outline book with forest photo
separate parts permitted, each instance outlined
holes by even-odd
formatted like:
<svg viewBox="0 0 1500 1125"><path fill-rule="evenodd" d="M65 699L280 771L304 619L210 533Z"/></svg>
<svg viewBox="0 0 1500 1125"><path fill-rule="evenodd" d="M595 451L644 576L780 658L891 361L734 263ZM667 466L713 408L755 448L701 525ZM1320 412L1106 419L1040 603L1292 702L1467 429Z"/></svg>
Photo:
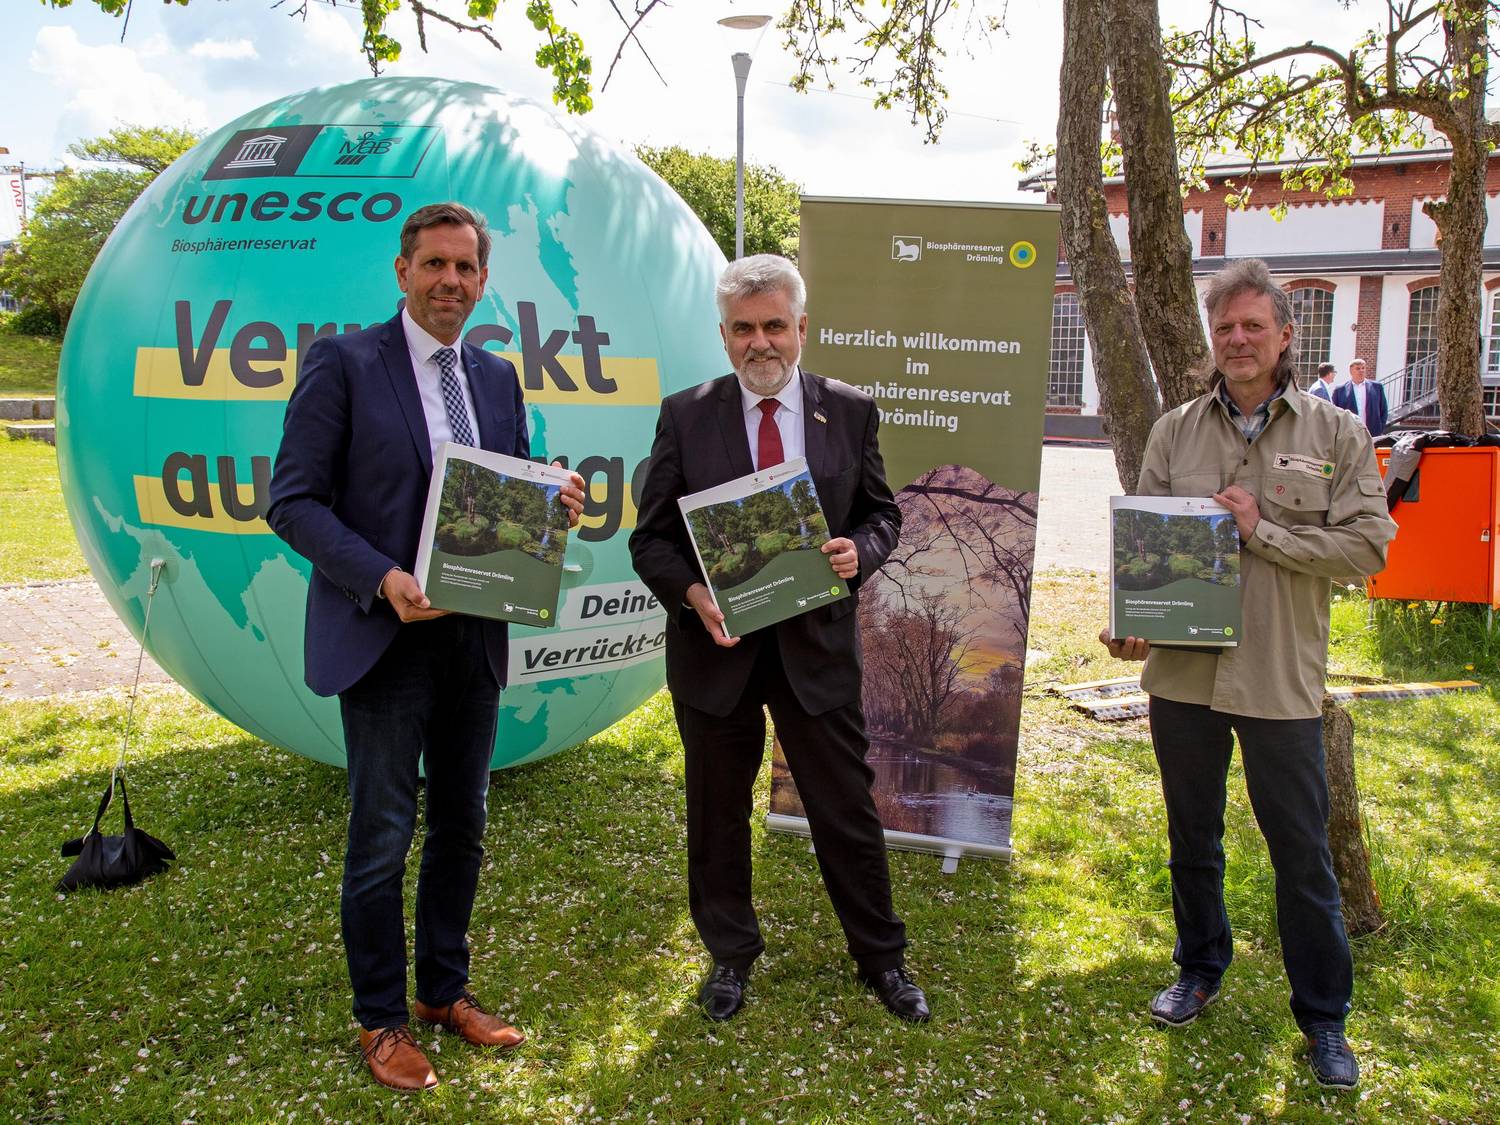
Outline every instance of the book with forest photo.
<svg viewBox="0 0 1500 1125"><path fill-rule="evenodd" d="M1229 647L1237 645L1241 627L1240 538L1233 514L1211 498L1123 496L1110 499L1112 556L1110 598L1111 635L1116 639L1132 636L1168 646Z"/></svg>
<svg viewBox="0 0 1500 1125"><path fill-rule="evenodd" d="M449 442L441 446L434 466L414 574L433 607L454 612L545 628L555 626L569 525L568 511L560 500L560 489L571 480L567 470Z"/></svg>
<svg viewBox="0 0 1500 1125"><path fill-rule="evenodd" d="M805 459L797 458L678 500L704 577L716 604L724 616L725 636L736 637L849 597L848 585L836 575L821 547L832 537Z"/></svg>

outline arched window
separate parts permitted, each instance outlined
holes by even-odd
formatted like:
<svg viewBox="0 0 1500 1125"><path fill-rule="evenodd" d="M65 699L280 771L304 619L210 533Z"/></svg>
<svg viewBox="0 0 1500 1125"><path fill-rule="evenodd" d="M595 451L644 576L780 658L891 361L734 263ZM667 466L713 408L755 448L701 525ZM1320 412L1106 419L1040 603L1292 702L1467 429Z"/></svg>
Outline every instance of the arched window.
<svg viewBox="0 0 1500 1125"><path fill-rule="evenodd" d="M1406 356L1406 372L1402 401L1411 402L1435 391L1438 342L1437 316L1439 287L1435 285L1414 290L1410 295Z"/></svg>
<svg viewBox="0 0 1500 1125"><path fill-rule="evenodd" d="M1316 378L1318 365L1330 359L1334 293L1318 288L1306 287L1293 289L1289 291L1298 333L1297 382L1302 389L1309 387Z"/></svg>
<svg viewBox="0 0 1500 1125"><path fill-rule="evenodd" d="M1051 347L1047 401L1048 406L1083 407L1083 380L1085 345L1085 332L1077 295L1071 291L1054 295Z"/></svg>

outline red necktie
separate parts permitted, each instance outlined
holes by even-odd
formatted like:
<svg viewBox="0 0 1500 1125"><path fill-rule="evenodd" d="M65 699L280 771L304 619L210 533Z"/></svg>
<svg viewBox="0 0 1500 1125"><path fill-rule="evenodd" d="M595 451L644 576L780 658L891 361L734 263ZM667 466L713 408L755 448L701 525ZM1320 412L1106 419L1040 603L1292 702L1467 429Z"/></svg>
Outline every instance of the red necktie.
<svg viewBox="0 0 1500 1125"><path fill-rule="evenodd" d="M761 471L785 461L782 441L778 425L773 417L780 403L774 398L765 398L758 404L763 416L759 425L758 438L757 471Z"/></svg>

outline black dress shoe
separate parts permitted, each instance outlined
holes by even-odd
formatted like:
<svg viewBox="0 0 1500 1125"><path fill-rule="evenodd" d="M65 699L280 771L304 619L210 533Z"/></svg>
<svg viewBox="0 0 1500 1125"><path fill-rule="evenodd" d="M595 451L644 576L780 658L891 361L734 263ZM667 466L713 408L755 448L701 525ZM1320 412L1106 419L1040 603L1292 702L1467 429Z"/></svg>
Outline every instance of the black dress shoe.
<svg viewBox="0 0 1500 1125"><path fill-rule="evenodd" d="M1337 1089L1353 1089L1358 1085L1359 1071L1357 1061L1350 1048L1340 1025L1328 1023L1312 1025L1304 1029L1309 1063L1320 1086Z"/></svg>
<svg viewBox="0 0 1500 1125"><path fill-rule="evenodd" d="M1175 983L1155 996L1149 1009L1152 1020L1175 1027L1181 1027L1192 1023L1204 1009L1218 998L1220 990L1219 984L1211 984L1193 974L1183 973Z"/></svg>
<svg viewBox="0 0 1500 1125"><path fill-rule="evenodd" d="M907 974L904 968L899 967L874 974L861 974L865 985L875 992L887 1010L899 1018L911 1022L925 1022L930 1019L930 1012L925 995Z"/></svg>
<svg viewBox="0 0 1500 1125"><path fill-rule="evenodd" d="M742 971L716 962L711 972L701 985L697 995L697 1003L707 1018L720 1022L730 1020L743 1006L747 975Z"/></svg>

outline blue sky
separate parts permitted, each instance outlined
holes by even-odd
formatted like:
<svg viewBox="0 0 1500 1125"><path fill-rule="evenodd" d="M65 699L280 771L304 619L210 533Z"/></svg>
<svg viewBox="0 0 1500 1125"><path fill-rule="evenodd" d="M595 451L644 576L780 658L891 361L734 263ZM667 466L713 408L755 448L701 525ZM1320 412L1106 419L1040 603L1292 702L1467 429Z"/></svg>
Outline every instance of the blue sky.
<svg viewBox="0 0 1500 1125"><path fill-rule="evenodd" d="M54 10L34 0L10 0L0 21L0 56L14 108L0 123L0 144L29 165L56 165L69 142L123 123L187 124L211 130L253 107L298 90L367 75L352 13L310 0L306 19L290 18L268 0L194 0L185 8L152 0L136 3L123 45L120 21L102 14L91 0ZM1017 192L1014 165L1027 139L1048 139L1055 129L1061 0L1011 1L1005 31L988 37L951 35L946 73L952 115L940 145L927 145L902 111L877 111L854 79L839 74L837 92L794 93L784 86L793 68L773 29L759 46L747 101L747 157L777 166L811 194L904 198L1038 201L1036 196ZM734 93L727 44L713 20L728 10L779 12L784 5L684 0L653 13L642 34L667 84L631 49L586 122L621 143L677 144L729 156L734 150ZM394 25L407 53L389 73L437 75L485 83L550 104L549 81L530 61L537 42L520 0L505 0L495 30L507 47L503 52L445 28L429 27L430 54L421 54L413 27L403 16ZM1308 38L1323 27L1368 23L1383 3L1345 13L1339 0L1260 0L1268 42ZM619 39L619 23L606 0L558 3L559 14L584 35L601 77ZM1163 0L1163 20L1188 20L1204 6L1189 0Z"/></svg>

